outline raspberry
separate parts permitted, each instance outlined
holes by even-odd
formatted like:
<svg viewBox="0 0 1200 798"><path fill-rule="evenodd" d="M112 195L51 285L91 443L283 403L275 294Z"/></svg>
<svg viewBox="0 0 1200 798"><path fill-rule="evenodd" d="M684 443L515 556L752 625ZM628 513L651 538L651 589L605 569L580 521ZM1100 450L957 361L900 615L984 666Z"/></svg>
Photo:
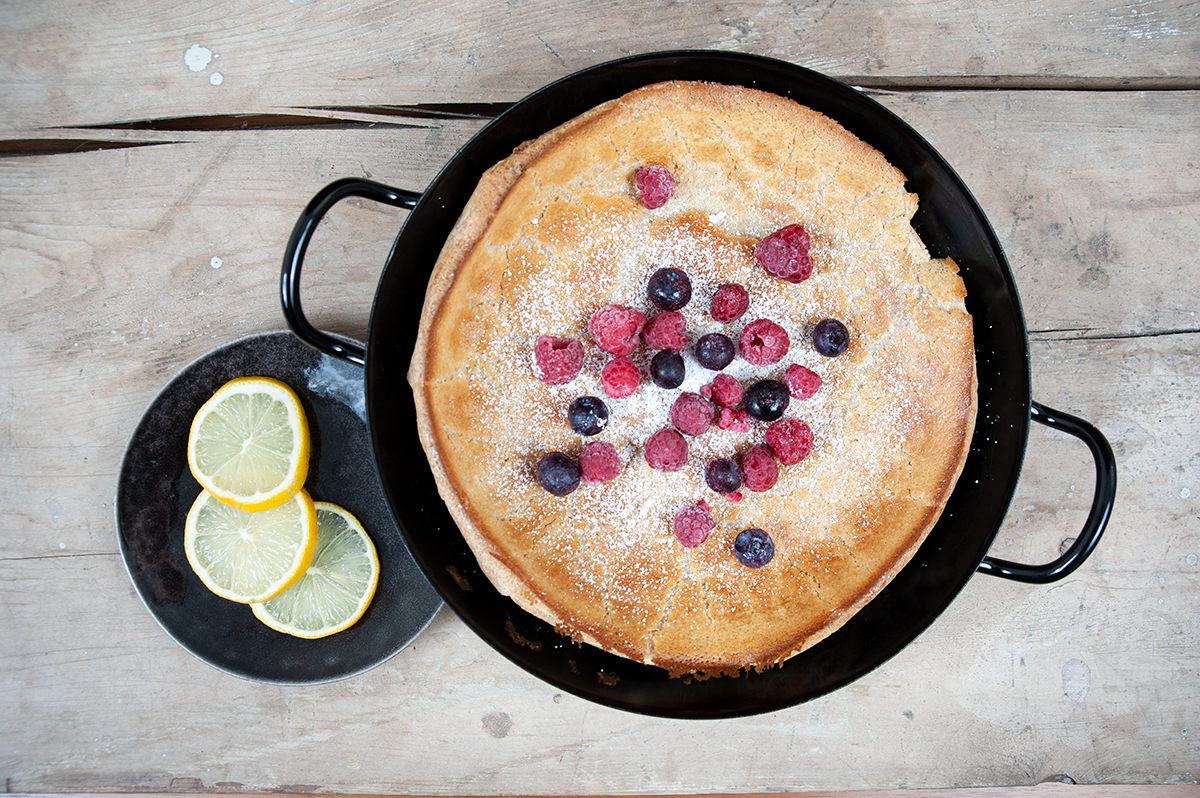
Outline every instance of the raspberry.
<svg viewBox="0 0 1200 798"><path fill-rule="evenodd" d="M793 224L782 228L761 241L754 249L755 258L767 273L779 279L794 283L798 283L808 278L811 274L813 266L809 253L810 239L803 226L798 224Z"/></svg>
<svg viewBox="0 0 1200 798"><path fill-rule="evenodd" d="M645 315L639 311L619 305L609 305L595 312L589 322L589 331L603 351L619 356L629 355L635 351L639 343L639 336L645 324Z"/></svg>
<svg viewBox="0 0 1200 798"><path fill-rule="evenodd" d="M718 417L717 426L723 430L731 430L735 432L745 432L749 431L748 415L747 411L743 409L732 409L722 407Z"/></svg>
<svg viewBox="0 0 1200 798"><path fill-rule="evenodd" d="M569 456L561 452L554 451L547 453L541 457L536 467L536 478L540 485L553 495L564 496L574 491L580 482L580 468Z"/></svg>
<svg viewBox="0 0 1200 798"><path fill-rule="evenodd" d="M640 382L640 375L636 365L626 357L617 357L608 363L602 368L600 376L601 384L606 394L613 398L621 398L629 396L636 390Z"/></svg>
<svg viewBox="0 0 1200 798"><path fill-rule="evenodd" d="M714 404L723 408L735 408L741 403L744 393L743 387L737 379L725 374L718 374L714 378L711 388L711 398Z"/></svg>
<svg viewBox="0 0 1200 798"><path fill-rule="evenodd" d="M637 169L634 176L634 182L639 194L639 199L647 209L656 209L663 206L673 194L676 185L673 175L667 168L660 165L649 165Z"/></svg>
<svg viewBox="0 0 1200 798"><path fill-rule="evenodd" d="M728 323L735 320L743 315L749 307L749 293L743 286L733 283L728 283L719 286L712 299L710 309L710 314L714 320L723 323Z"/></svg>
<svg viewBox="0 0 1200 798"><path fill-rule="evenodd" d="M765 436L767 444L775 454L781 464L788 466L801 462L812 451L814 440L813 434L808 424L801 420L793 418L785 418L772 423L768 428Z"/></svg>
<svg viewBox="0 0 1200 798"><path fill-rule="evenodd" d="M679 311L667 311L651 317L646 323L643 330L643 337L648 347L657 350L681 350L686 346L687 342L685 317Z"/></svg>
<svg viewBox="0 0 1200 798"><path fill-rule="evenodd" d="M704 542L710 533L716 526L716 522L707 503L702 500L697 503L683 508L675 515L673 523L673 532L681 544L687 548L695 548Z"/></svg>
<svg viewBox="0 0 1200 798"><path fill-rule="evenodd" d="M750 448L743 456L741 464L745 487L749 490L757 492L763 492L768 490L776 484L778 477L778 467L775 455L769 446L760 444Z"/></svg>
<svg viewBox="0 0 1200 798"><path fill-rule="evenodd" d="M678 471L686 463L688 455L688 445L686 440L680 432L672 428L667 428L653 434L647 441L645 445L645 456L648 463L651 467L659 471L670 472Z"/></svg>
<svg viewBox="0 0 1200 798"><path fill-rule="evenodd" d="M792 397L801 400L809 399L818 391L822 384L821 376L805 367L798 364L793 364L787 367L783 376L783 381L787 386Z"/></svg>
<svg viewBox="0 0 1200 798"><path fill-rule="evenodd" d="M739 344L743 358L754 365L770 365L776 363L786 355L790 347L790 339L786 329L768 319L758 319L746 325L740 337Z"/></svg>
<svg viewBox="0 0 1200 798"><path fill-rule="evenodd" d="M689 392L682 392L673 404L670 411L670 417L673 425L683 433L693 436L699 435L707 431L712 424L714 417L715 409L712 403L698 394Z"/></svg>
<svg viewBox="0 0 1200 798"><path fill-rule="evenodd" d="M588 482L606 482L616 478L620 472L620 460L614 445L605 441L594 441L585 445L579 457L579 463L582 480Z"/></svg>
<svg viewBox="0 0 1200 798"><path fill-rule="evenodd" d="M538 337L534 347L534 372L539 379L550 385L562 385L570 382L577 376L583 365L584 353L582 343L576 339L547 336L543 335Z"/></svg>

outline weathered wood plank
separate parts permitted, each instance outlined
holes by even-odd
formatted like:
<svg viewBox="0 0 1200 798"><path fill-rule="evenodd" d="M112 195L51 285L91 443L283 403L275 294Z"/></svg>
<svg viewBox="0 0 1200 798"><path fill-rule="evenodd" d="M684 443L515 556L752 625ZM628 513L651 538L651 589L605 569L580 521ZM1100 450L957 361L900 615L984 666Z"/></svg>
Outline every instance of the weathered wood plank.
<svg viewBox="0 0 1200 798"><path fill-rule="evenodd" d="M111 504L120 457L133 426L159 386L192 358L245 332L283 327L275 291L282 249L296 215L316 189L340 175L364 174L419 189L482 122L449 119L423 130L380 128L174 132L163 146L0 159L1 418L0 613L0 769L9 791L217 791L563 794L760 792L1032 784L1059 773L1094 783L1180 783L1196 780L1199 747L1200 515L1195 508L1200 375L1192 313L1200 302L1192 263L1197 239L1196 93L928 92L879 97L938 146L977 194L1010 254L1034 339L1031 354L1036 399L1095 421L1114 443L1121 476L1116 515L1094 559L1064 583L1032 588L977 576L938 622L893 661L848 688L794 709L742 721L692 723L641 718L563 696L502 659L445 610L409 650L354 680L316 687L270 687L236 680L193 659L161 632L135 596L116 551ZM400 222L394 209L349 201L335 209L313 243L305 304L318 324L361 336L379 270ZM1034 428L1021 481L993 554L1042 561L1078 530L1090 498L1091 465L1081 444ZM1106 287L1088 288L1089 258L1108 252ZM1103 232L1111 243L1088 247Z"/></svg>
<svg viewBox="0 0 1200 798"><path fill-rule="evenodd" d="M8 4L0 38L0 67L6 79L6 127L24 133L37 128L217 113L258 113L295 107L511 101L571 71L632 54L663 49L706 48L757 53L804 65L853 82L874 85L1034 85L1039 87L1195 85L1200 76L1200 32L1195 5L1185 0L1006 2L964 4L948 0L910 0L901 3L757 2L730 7L721 3L654 3L614 0L598 5L577 0L518 0L502 4L447 5L429 0L350 3L191 0L179 4L152 0L106 5L70 0Z"/></svg>

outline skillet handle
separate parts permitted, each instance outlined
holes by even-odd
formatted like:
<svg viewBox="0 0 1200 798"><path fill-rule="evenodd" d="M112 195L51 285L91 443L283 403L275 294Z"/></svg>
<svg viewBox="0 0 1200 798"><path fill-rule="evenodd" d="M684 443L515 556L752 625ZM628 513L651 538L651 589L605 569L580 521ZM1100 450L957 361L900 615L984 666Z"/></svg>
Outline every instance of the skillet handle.
<svg viewBox="0 0 1200 798"><path fill-rule="evenodd" d="M1110 517L1115 496L1117 479L1115 459L1111 446L1098 429L1081 419L1033 402L1031 406L1031 419L1068 433L1084 441L1092 452L1096 469L1096 483L1092 505L1082 531L1065 553L1055 561L1041 566L1027 565L986 557L977 568L979 572L1027 583L1042 584L1057 581L1067 576L1083 563L1096 547Z"/></svg>
<svg viewBox="0 0 1200 798"><path fill-rule="evenodd" d="M300 297L301 268L308 245L320 221L334 204L349 196L361 197L383 203L412 210L422 196L418 193L392 188L379 183L357 178L343 178L327 185L312 198L297 221L285 250L281 278L281 298L284 317L293 333L304 343L320 351L359 366L365 366L365 346L356 342L343 342L313 327L303 313Z"/></svg>

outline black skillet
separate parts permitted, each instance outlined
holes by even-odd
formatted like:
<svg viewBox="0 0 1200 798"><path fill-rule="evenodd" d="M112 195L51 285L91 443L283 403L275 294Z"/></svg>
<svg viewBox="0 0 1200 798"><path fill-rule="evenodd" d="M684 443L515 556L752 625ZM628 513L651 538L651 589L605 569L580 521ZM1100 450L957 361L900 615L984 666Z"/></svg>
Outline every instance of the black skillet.
<svg viewBox="0 0 1200 798"><path fill-rule="evenodd" d="M367 403L374 455L389 504L417 562L446 601L472 629L513 662L559 688L600 704L650 715L687 718L735 717L782 709L828 693L860 677L892 657L934 621L976 571L1032 583L1052 582L1070 574L1094 549L1110 515L1116 487L1115 459L1106 440L1091 424L1032 402L1026 329L1010 269L987 219L961 180L923 138L893 114L858 91L809 70L775 60L734 53L688 51L642 55L600 65L559 80L516 103L473 137L420 195L353 178L335 182L316 195L298 221L285 255L281 287L284 314L295 335L312 346L365 367ZM440 499L418 439L412 395L406 380L427 280L444 240L484 170L511 153L516 146L597 105L640 86L671 79L713 81L756 88L782 95L821 111L876 148L907 176L909 189L921 197L913 225L935 257L953 257L962 269L976 338L980 412L968 461L942 518L908 566L878 596L828 639L768 672L703 681L669 678L666 672L570 642L502 596L488 583ZM336 202L351 195L411 209L384 267L372 310L365 347L350 346L312 327L301 310L299 284L305 250L318 221ZM1036 567L986 557L1017 486L1031 418L1080 438L1090 447L1096 466L1096 490L1085 527L1061 559Z"/></svg>

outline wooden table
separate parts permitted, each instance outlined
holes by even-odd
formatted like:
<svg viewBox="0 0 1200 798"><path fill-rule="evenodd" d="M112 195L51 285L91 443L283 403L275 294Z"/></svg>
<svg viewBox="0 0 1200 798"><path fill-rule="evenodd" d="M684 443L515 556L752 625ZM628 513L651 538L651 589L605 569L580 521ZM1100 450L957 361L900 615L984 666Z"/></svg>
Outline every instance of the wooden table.
<svg viewBox="0 0 1200 798"><path fill-rule="evenodd" d="M372 3L48 0L4 3L0 13L0 414L0 507L0 775L8 792L41 792L700 793L1031 785L1061 775L1081 784L1195 784L1200 775L1200 309L1200 7L1186 0L1001 2L637 3L530 0ZM366 674L322 686L268 686L231 677L195 659L164 634L131 588L114 535L113 498L124 445L155 392L189 361L243 334L284 328L277 297L278 265L294 220L314 191L349 174L419 190L489 116L548 81L611 58L670 48L710 48L762 54L810 67L861 88L929 138L977 195L1008 254L1029 322L1034 399L1093 421L1113 443L1120 474L1116 513L1096 553L1067 580L1039 588L976 575L945 614L901 654L855 684L805 704L757 717L719 721L670 721L604 708L556 691L495 653L446 608L408 649ZM310 254L305 306L318 326L361 338L380 269L400 223L393 208L349 200L325 221ZM1049 560L1080 527L1092 495L1092 460L1080 443L1037 427L994 556L1032 562Z"/></svg>

